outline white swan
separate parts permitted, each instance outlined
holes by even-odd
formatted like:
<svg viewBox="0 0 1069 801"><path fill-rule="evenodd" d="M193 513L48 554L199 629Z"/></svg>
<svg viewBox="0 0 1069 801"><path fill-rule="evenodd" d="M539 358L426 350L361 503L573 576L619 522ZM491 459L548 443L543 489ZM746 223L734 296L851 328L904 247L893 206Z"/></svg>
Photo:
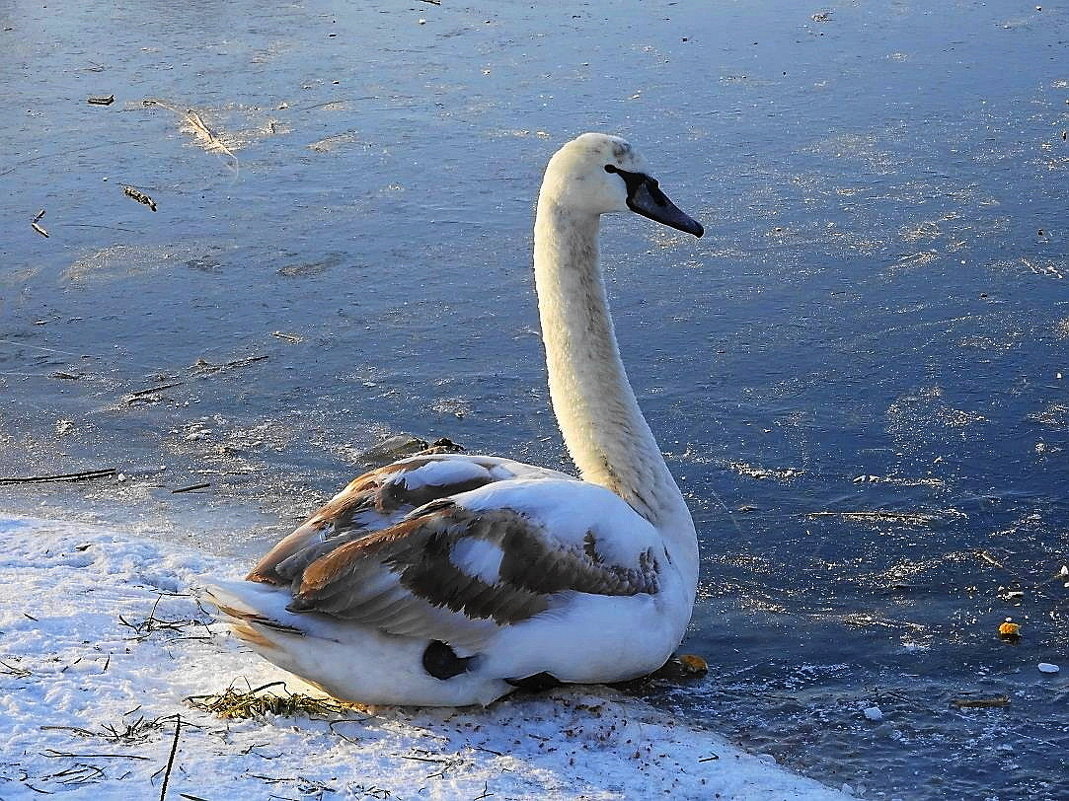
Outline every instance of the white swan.
<svg viewBox="0 0 1069 801"><path fill-rule="evenodd" d="M452 454L418 454L360 476L263 558L243 582L214 582L207 594L243 640L268 660L343 699L374 704L449 705L486 704L528 681L595 683L627 680L655 671L673 654L692 615L699 554L693 521L631 390L617 348L597 258L600 215L627 209L700 237L704 229L670 202L630 144L616 137L588 132L562 147L549 162L538 201L534 253L535 275L553 407L570 453L583 479L501 458Z"/></svg>

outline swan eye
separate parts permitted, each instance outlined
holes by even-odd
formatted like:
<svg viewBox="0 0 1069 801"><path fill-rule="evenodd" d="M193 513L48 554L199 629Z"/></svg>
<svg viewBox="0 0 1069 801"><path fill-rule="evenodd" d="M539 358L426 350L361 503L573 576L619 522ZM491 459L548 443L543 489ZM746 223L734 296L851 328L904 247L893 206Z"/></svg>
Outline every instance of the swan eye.
<svg viewBox="0 0 1069 801"><path fill-rule="evenodd" d="M619 170L615 165L611 164L606 164L603 169L608 173L617 173Z"/></svg>

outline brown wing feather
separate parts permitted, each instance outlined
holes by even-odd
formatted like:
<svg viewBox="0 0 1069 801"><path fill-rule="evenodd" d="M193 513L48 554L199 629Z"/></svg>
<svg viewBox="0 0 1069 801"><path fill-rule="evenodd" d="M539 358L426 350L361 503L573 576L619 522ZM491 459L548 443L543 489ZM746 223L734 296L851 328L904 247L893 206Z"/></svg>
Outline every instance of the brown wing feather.
<svg viewBox="0 0 1069 801"><path fill-rule="evenodd" d="M415 457L370 471L356 478L293 532L278 543L258 562L247 576L247 580L282 585L298 580L310 563L338 547L395 522L414 509L435 500L480 487L495 480L489 472L466 480L440 485L422 483L412 490L407 487L404 476L432 462L448 459L449 455Z"/></svg>
<svg viewBox="0 0 1069 801"><path fill-rule="evenodd" d="M513 511L501 510L480 515L445 502L440 506L425 510L399 524L345 544L310 564L294 594L291 610L322 612L343 618L358 619L365 617L368 603L381 595L384 577L419 604L460 613L469 618L492 620L499 626L529 617L548 608L548 601L535 591L503 582L492 584L466 573L451 561L450 555L457 542L466 535L482 539L494 527L522 525L527 522ZM377 620L377 624L389 632L389 620Z"/></svg>
<svg viewBox="0 0 1069 801"><path fill-rule="evenodd" d="M344 544L309 563L295 584L291 611L319 612L372 625L391 633L428 636L456 643L483 639L493 628L525 620L549 609L560 592L577 592L618 596L657 592L659 565L650 550L641 554L634 566L608 564L598 555L593 533L580 548L562 547L540 526L513 510L501 509L478 512L445 501L420 510L403 522ZM500 548L502 555L496 581L470 574L454 561L457 544L470 537Z"/></svg>

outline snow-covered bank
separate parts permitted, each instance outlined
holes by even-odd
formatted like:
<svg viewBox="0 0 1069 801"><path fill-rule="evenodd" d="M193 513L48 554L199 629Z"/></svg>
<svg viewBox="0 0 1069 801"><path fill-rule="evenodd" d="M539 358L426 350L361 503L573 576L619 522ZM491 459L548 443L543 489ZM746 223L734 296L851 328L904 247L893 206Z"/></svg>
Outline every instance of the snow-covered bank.
<svg viewBox="0 0 1069 801"><path fill-rule="evenodd" d="M275 717L230 722L190 707L185 697L285 680L290 691L315 692L240 648L188 592L200 574L240 575L240 564L224 564L193 551L167 547L126 532L0 515L0 801L41 797L41 793L90 799L159 798L180 714L181 726L166 794L167 799L355 798L500 799L844 799L843 795L742 752L722 740L604 688L577 688L534 698L507 699L484 710L356 710L324 720Z"/></svg>

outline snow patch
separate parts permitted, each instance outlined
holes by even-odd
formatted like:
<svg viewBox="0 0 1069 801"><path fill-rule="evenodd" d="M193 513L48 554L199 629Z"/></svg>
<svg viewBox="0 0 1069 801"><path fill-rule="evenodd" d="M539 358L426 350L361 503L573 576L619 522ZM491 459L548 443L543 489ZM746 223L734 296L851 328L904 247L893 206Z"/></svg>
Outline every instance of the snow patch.
<svg viewBox="0 0 1069 801"><path fill-rule="evenodd" d="M817 801L845 798L842 794L737 749L715 735L602 687L574 687L543 696L506 699L485 709L446 710L382 708L324 719L270 717L252 720L224 720L190 706L184 698L283 681L290 692L317 692L248 652L199 604L189 589L204 574L241 576L243 567L188 550L139 539L136 535L60 522L0 517L0 534L6 546L0 559L0 585L5 588L0 620L0 799L26 798L49 792L67 798L109 801L158 797L181 719L166 798L193 796L206 799L271 797L429 799L487 798L628 799L655 797Z"/></svg>

